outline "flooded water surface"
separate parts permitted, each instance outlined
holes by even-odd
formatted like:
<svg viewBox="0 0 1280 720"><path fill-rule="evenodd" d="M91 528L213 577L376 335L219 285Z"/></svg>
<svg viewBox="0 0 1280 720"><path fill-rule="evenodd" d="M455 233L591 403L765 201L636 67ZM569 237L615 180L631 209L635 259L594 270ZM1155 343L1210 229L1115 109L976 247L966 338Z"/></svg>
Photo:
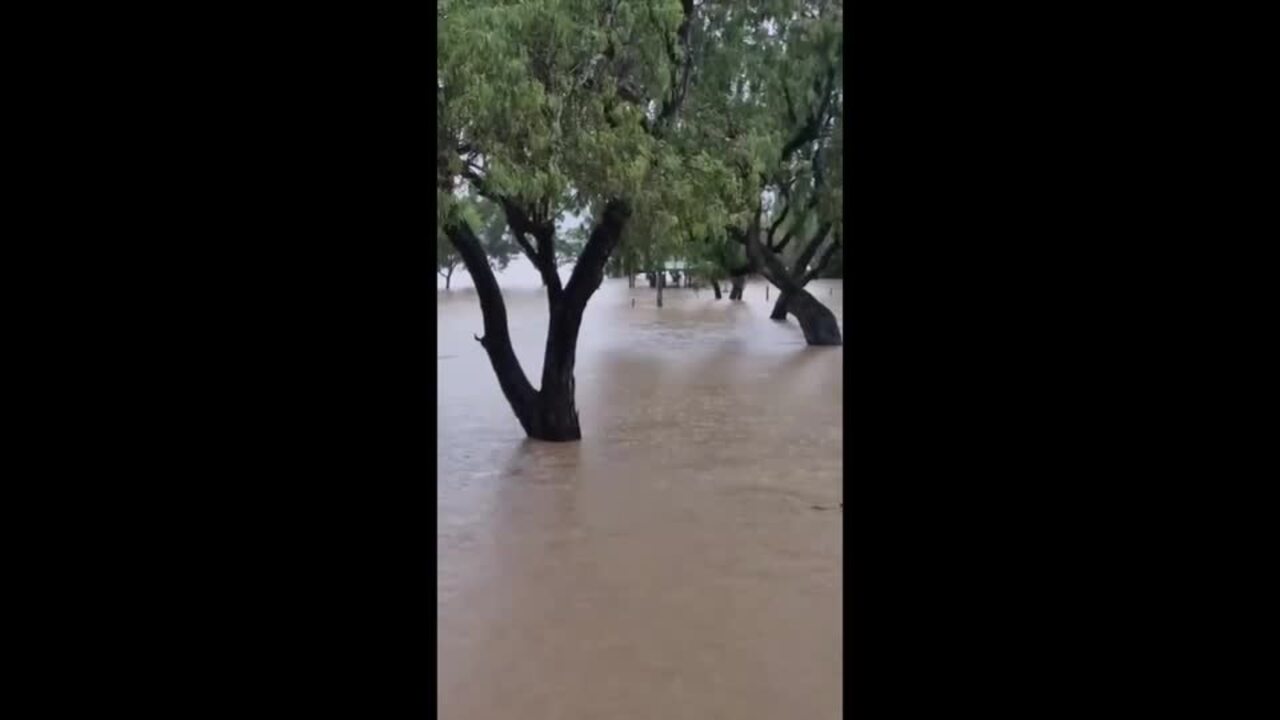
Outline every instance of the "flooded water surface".
<svg viewBox="0 0 1280 720"><path fill-rule="evenodd" d="M588 305L579 342L576 383L583 440L572 444L526 440L474 335L484 334L479 304L473 291L455 279L453 292L438 292L438 697L440 717L450 720L698 720L813 719L842 716L842 348L808 348L795 321L770 322L764 284L749 284L743 302L714 301L711 291L665 290L662 310L642 277L634 290L623 280L607 280ZM545 295L537 285L507 289L506 300L516 351L535 386L540 376L547 315ZM842 282L816 281L809 290L841 316Z"/></svg>

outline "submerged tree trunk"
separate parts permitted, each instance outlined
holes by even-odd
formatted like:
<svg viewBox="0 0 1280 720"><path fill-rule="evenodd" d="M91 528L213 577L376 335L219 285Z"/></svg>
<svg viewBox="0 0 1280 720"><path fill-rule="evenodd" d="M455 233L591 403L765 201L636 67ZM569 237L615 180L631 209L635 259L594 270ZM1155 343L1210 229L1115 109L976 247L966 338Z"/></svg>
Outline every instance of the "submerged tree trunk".
<svg viewBox="0 0 1280 720"><path fill-rule="evenodd" d="M650 272L645 273L650 289L655 288L657 284L657 277L656 273Z"/></svg>
<svg viewBox="0 0 1280 720"><path fill-rule="evenodd" d="M635 273L628 273L628 288L635 288L636 286L635 277Z"/></svg>
<svg viewBox="0 0 1280 720"><path fill-rule="evenodd" d="M785 320L788 310L789 295L785 292L780 291L769 318L775 320Z"/></svg>
<svg viewBox="0 0 1280 720"><path fill-rule="evenodd" d="M830 346L842 345L842 337L838 322L830 309L805 290L801 288L787 304L788 312L796 317L809 345Z"/></svg>
<svg viewBox="0 0 1280 720"><path fill-rule="evenodd" d="M575 382L573 373L576 357L576 344L582 309L575 311L564 298L552 304L548 335L544 357L544 366L538 406L529 435L538 439L557 441L577 440L581 438L580 424L575 402Z"/></svg>
<svg viewBox="0 0 1280 720"><path fill-rule="evenodd" d="M788 296L786 303L787 311L796 317L808 344L821 346L842 345L842 338L838 322L831 310L807 292L797 280L792 277L783 264L773 253L766 250L760 240L759 209L757 215L745 238L748 254L754 264L763 271L767 280L779 288L782 295ZM807 262L799 267L807 267Z"/></svg>
<svg viewBox="0 0 1280 720"><path fill-rule="evenodd" d="M665 272L659 272L657 280L657 308L663 308L663 291L665 284Z"/></svg>
<svg viewBox="0 0 1280 720"><path fill-rule="evenodd" d="M797 272L802 274L797 282L802 289L825 270L839 245L834 242L828 245L827 249L814 267L807 269L806 268L818 246L824 239L823 235L816 236L810 246L797 262ZM770 318L774 320L785 320L789 310L788 305L790 297L786 291L780 291L778 300L773 309Z"/></svg>
<svg viewBox="0 0 1280 720"><path fill-rule="evenodd" d="M729 300L741 300L744 291L745 281L745 275L739 275L731 277L731 288L729 296Z"/></svg>
<svg viewBox="0 0 1280 720"><path fill-rule="evenodd" d="M591 234L558 301L552 304L543 371L540 408L532 438L557 441L580 440L581 434L575 403L575 383L573 374L576 358L576 345L586 303L602 283L604 266L620 240L625 223L630 214L628 206L620 200L613 200L606 205L603 216Z"/></svg>
<svg viewBox="0 0 1280 720"><path fill-rule="evenodd" d="M505 307L500 290L480 241L464 220L446 224L445 233L460 253L475 283L484 321L484 336L476 338L486 350L505 396L526 433L531 438L549 441L570 441L582 439L575 401L574 368L578 335L585 306L602 281L609 256L616 247L629 214L627 204L615 199L606 205L602 218L593 230L577 261L568 283L561 288L558 279L549 279L548 267L554 272L554 264L540 268L547 286L550 315L544 359L541 389L535 390L525 374L511 344ZM550 251L551 235L539 238L540 246L548 249L547 258L554 261Z"/></svg>
<svg viewBox="0 0 1280 720"><path fill-rule="evenodd" d="M714 292L714 297L716 301L722 299L721 290L720 286L717 280L712 279L710 283Z"/></svg>
<svg viewBox="0 0 1280 720"><path fill-rule="evenodd" d="M531 434L530 423L534 408L538 401L538 394L523 371L511 345L505 306L500 290L480 241L464 220L445 224L444 232L461 255L475 285L481 307L484 326L484 337L476 337L488 355L504 395L527 433Z"/></svg>

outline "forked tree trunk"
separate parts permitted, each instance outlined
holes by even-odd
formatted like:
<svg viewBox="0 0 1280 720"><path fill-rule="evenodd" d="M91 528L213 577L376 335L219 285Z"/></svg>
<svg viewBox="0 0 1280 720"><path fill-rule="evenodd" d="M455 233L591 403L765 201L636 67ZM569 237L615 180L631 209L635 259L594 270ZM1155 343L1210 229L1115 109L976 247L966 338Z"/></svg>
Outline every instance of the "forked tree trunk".
<svg viewBox="0 0 1280 720"><path fill-rule="evenodd" d="M574 369L577 339L585 306L602 281L607 260L616 247L629 214L625 202L614 200L609 203L581 253L567 284L562 289L554 279L548 289L550 316L544 359L541 389L535 390L525 374L511 344L504 300L480 241L465 222L451 223L445 227L446 234L459 252L473 278L481 305L485 335L477 338L488 355L503 392L528 437L549 441L572 441L581 439L579 419L575 404Z"/></svg>
<svg viewBox="0 0 1280 720"><path fill-rule="evenodd" d="M842 338L838 322L831 310L811 295L789 274L781 261L763 247L759 235L759 212L745 239L749 256L755 265L763 270L767 280L779 288L782 294L789 296L786 303L787 311L796 317L808 344L821 346L842 345Z"/></svg>
<svg viewBox="0 0 1280 720"><path fill-rule="evenodd" d="M803 276L797 281L800 287L806 287L811 281L819 276L821 272L825 270L838 246L832 242L815 267L804 272ZM770 316L774 320L785 320L788 310L789 294L784 291L780 291L778 299ZM801 257L801 262L807 262L813 253L807 250L805 255ZM811 246L816 250L816 244L822 243L822 236L816 236L814 242Z"/></svg>
<svg viewBox="0 0 1280 720"><path fill-rule="evenodd" d="M582 311L563 298L552 304L538 407L533 419L533 429L528 431L530 436L537 439L557 441L581 439L581 433L575 401L575 382L573 374L576 357L576 346Z"/></svg>

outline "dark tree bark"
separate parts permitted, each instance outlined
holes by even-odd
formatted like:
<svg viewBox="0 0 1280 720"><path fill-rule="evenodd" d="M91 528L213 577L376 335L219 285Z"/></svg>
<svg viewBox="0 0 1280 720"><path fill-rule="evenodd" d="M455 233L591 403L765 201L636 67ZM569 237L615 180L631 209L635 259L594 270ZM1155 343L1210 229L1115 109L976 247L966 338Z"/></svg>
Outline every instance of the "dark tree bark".
<svg viewBox="0 0 1280 720"><path fill-rule="evenodd" d="M789 272L776 253L781 253L803 225L795 221L780 242L774 243L775 234L790 211L792 199L785 184L780 190L787 203L782 212L765 232L761 225L761 208L757 207L756 216L746 234L736 233L736 239L746 245L749 262L780 290L770 318L781 321L789 313L796 316L810 345L841 345L842 341L839 325L832 312L803 288L825 266L838 243L832 243L815 269L809 273L809 266L832 227L831 223L823 223L794 263L793 272ZM786 94L788 118L796 129L782 149L780 159L784 163L805 145L818 139L828 118L834 91L836 64L828 65L824 76L815 80L813 89L820 100L817 108L808 108L803 119L797 113L790 94ZM820 145L814 148L811 160L815 182L820 184L822 177L823 149ZM815 191L801 212L806 214L817 207L819 194ZM761 191L769 181L768 176L760 175Z"/></svg>
<svg viewBox="0 0 1280 720"><path fill-rule="evenodd" d="M572 441L582 439L575 401L574 368L578 335L585 306L602 282L607 261L617 244L630 212L624 201L609 202L580 255L569 280L562 288L555 272L554 254L538 252L539 261L551 260L550 266L538 265L548 288L550 315L543 367L542 388L535 390L527 378L511 345L504 302L480 241L464 221L446 225L446 234L458 250L474 280L484 319L485 336L477 339L487 352L504 394L527 435L532 438L550 441ZM537 238L540 243L554 239L549 236Z"/></svg>
<svg viewBox="0 0 1280 720"><path fill-rule="evenodd" d="M539 396L522 369L511 345L504 300L480 241L464 221L444 225L444 231L459 253L472 276L481 306L484 325L484 336L478 339L487 353L504 395L527 433L532 435L532 421Z"/></svg>
<svg viewBox="0 0 1280 720"><path fill-rule="evenodd" d="M714 297L716 301L722 299L721 289L719 284L717 280L712 279L710 283L714 292Z"/></svg>
<svg viewBox="0 0 1280 720"><path fill-rule="evenodd" d="M729 300L741 300L744 291L745 281L745 275L735 275L731 277L731 288L729 296Z"/></svg>
<svg viewBox="0 0 1280 720"><path fill-rule="evenodd" d="M802 287L806 287L810 281L818 277L825 270L838 247L837 243L832 242L827 247L818 263L804 274L797 283ZM788 310L787 306L790 296L785 292L781 292L770 316L774 320L785 320ZM797 271L804 271L798 260L796 268ZM802 257L801 259L807 264L809 259ZM818 235L819 241L824 235ZM812 258L812 253L809 253L808 258ZM811 242L811 247L816 246Z"/></svg>
<svg viewBox="0 0 1280 720"><path fill-rule="evenodd" d="M805 290L801 289L788 301L788 312L797 318L808 344L819 346L842 346L842 338L838 322L831 310Z"/></svg>
<svg viewBox="0 0 1280 720"><path fill-rule="evenodd" d="M635 277L635 273L628 273L628 288L636 288Z"/></svg>
<svg viewBox="0 0 1280 720"><path fill-rule="evenodd" d="M657 308L663 308L663 290L665 286L665 280L666 272L659 272L657 276Z"/></svg>
<svg viewBox="0 0 1280 720"><path fill-rule="evenodd" d="M787 309L789 297L787 293L780 291L772 311L770 315L770 319L775 320L785 320L788 311Z"/></svg>
<svg viewBox="0 0 1280 720"><path fill-rule="evenodd" d="M650 289L656 288L657 284L657 274L652 272L645 273Z"/></svg>
<svg viewBox="0 0 1280 720"><path fill-rule="evenodd" d="M575 401L573 372L576 358L576 346L585 306L602 282L604 265L620 240L625 223L630 214L629 208L623 201L613 200L606 205L603 216L591 234L558 301L552 304L540 395L541 405L538 420L538 433L531 433L532 437L552 441L579 440L581 435Z"/></svg>
<svg viewBox="0 0 1280 720"><path fill-rule="evenodd" d="M821 346L842 345L842 338L838 323L830 310L805 290L789 273L781 261L763 247L760 237L759 211L745 238L749 258L756 266L761 268L767 280L779 288L781 292L789 296L787 303L788 312L796 317L808 344Z"/></svg>

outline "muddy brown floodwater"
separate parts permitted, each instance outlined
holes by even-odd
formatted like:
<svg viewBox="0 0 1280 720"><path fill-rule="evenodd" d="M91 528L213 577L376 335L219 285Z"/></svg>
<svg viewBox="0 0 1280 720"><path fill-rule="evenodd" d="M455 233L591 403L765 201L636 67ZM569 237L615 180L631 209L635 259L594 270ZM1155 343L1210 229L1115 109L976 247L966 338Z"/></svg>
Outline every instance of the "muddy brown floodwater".
<svg viewBox="0 0 1280 720"><path fill-rule="evenodd" d="M743 302L715 301L709 290L666 289L661 310L642 276L634 290L623 280L607 280L586 308L575 374L583 441L554 444L526 440L474 335L482 334L482 317L473 289L438 292L438 710L444 720L729 720L834 719L842 715L842 348L808 348L794 319L778 324L767 318L777 291L749 283ZM538 384L548 308L540 288L506 291L514 344L526 372ZM842 281L817 281L809 289L842 319Z"/></svg>

